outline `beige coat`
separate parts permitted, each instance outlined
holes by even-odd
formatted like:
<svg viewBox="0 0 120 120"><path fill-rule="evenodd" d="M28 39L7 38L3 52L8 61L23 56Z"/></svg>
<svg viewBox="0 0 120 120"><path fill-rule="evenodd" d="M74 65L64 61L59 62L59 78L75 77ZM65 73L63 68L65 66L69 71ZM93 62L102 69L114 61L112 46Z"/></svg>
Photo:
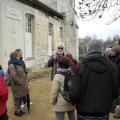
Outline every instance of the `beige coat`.
<svg viewBox="0 0 120 120"><path fill-rule="evenodd" d="M22 65L15 65L11 64L9 65L9 69L11 80L11 87L13 94L14 97L16 98L28 95L29 93L28 87L26 83L26 75L22 67Z"/></svg>
<svg viewBox="0 0 120 120"><path fill-rule="evenodd" d="M72 104L64 99L60 92L60 91L63 92L64 82L64 76L60 74L56 74L52 84L52 88L51 93L50 103L53 104L53 111L58 112L64 112L72 110L76 109L75 108Z"/></svg>

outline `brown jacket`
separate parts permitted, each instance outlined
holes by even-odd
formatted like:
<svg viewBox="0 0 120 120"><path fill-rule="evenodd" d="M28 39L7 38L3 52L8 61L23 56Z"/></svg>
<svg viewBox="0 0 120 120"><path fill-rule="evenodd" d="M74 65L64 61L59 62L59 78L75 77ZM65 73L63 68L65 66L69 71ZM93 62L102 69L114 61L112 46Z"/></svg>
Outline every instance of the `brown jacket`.
<svg viewBox="0 0 120 120"><path fill-rule="evenodd" d="M9 67L10 76L12 81L11 82L11 87L13 94L14 97L16 98L25 96L29 94L28 85L27 87L26 80L26 75L22 67L22 65L16 65L10 64Z"/></svg>

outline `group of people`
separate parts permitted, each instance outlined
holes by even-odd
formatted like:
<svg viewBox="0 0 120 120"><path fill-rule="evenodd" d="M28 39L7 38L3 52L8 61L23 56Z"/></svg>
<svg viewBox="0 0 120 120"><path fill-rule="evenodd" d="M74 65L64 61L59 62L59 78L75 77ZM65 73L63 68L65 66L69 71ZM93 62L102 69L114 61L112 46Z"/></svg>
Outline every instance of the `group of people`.
<svg viewBox="0 0 120 120"><path fill-rule="evenodd" d="M120 99L119 95L120 81L120 39L116 40L112 53L108 55L106 51L104 55L103 48L103 42L100 40L92 40L87 43L87 55L84 60L79 63L74 60L64 53L64 46L58 46L57 48L57 52L56 56L52 56L52 57L48 63L48 66L52 66L53 67L52 80L52 87L51 91L50 102L53 106L53 111L55 112L56 116L56 120L64 120L65 114L66 111L70 120L75 120L75 108L77 111L77 120L109 120L109 114L113 108L115 112L114 117L116 118L120 118ZM68 71L70 68L74 75L74 77L71 82L70 88L69 89L70 101L65 100L62 94L60 94L64 92L64 83L65 77L63 74L59 74L59 70L63 73L64 73ZM71 68L71 64L73 65L75 69ZM55 73L55 75L53 78L53 73Z"/></svg>
<svg viewBox="0 0 120 120"><path fill-rule="evenodd" d="M8 69L7 71L9 79L8 77L5 82L5 77L4 72L2 68L2 66L1 65L0 76L0 84L1 82L0 86L1 90L0 88L0 120L8 120L7 111L6 103L7 101L8 93L7 86L8 84L11 88L13 94L14 108L14 115L17 116L21 116L26 113L23 110L22 112L21 106L23 101L24 104L28 102L28 98L29 99L30 102L30 98L27 97L29 96L28 82L27 79L27 73L25 63L22 59L22 50L20 49L16 49L15 51L10 54L10 60L8 62Z"/></svg>
<svg viewBox="0 0 120 120"><path fill-rule="evenodd" d="M119 91L120 85L120 39L117 39L114 46L111 50L106 50L105 55L103 52L103 42L99 40L92 40L87 43L87 55L84 60L79 63L71 54L65 52L65 46L61 43L57 45L57 50L55 55L51 56L48 62L47 67L52 67L52 75L51 73L52 86L50 100L50 102L53 106L53 110L56 115L56 120L64 120L65 114L67 112L69 120L75 120L76 117L75 112L75 108L77 111L77 120L109 120L109 114L111 111L115 111L114 118L120 118L120 95ZM17 49L10 54L10 59L8 63L8 72L10 79L10 86L13 94L14 104L14 115L21 116L26 113L21 110L22 101L28 102L29 91L28 86L26 67L24 62L22 58L22 49ZM6 104L8 97L8 90L4 80L5 76L1 65L0 68L0 120L8 120L7 109ZM64 88L65 78L64 74L69 71L70 71L74 76L70 84L69 93L70 97L70 101L65 100L63 96Z"/></svg>

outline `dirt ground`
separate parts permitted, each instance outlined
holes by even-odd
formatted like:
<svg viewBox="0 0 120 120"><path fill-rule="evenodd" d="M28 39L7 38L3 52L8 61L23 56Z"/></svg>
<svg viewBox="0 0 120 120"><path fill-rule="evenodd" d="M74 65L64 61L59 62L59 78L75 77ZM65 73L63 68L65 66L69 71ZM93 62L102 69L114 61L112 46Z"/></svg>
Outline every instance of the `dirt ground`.
<svg viewBox="0 0 120 120"><path fill-rule="evenodd" d="M48 76L45 76L41 78L35 80L31 80L29 84L30 93L31 97L31 101L33 102L33 105L31 105L31 109L29 115L27 112L26 106L23 110L27 113L21 117L15 117L13 113L13 100L10 88L9 91L9 98L7 106L8 106L8 110L9 120L55 120L55 115L53 111L52 112L52 107L49 102L50 95L51 83L50 79L50 75L46 75ZM67 116L66 119L67 120L68 120ZM113 120L112 116L111 119L112 120Z"/></svg>

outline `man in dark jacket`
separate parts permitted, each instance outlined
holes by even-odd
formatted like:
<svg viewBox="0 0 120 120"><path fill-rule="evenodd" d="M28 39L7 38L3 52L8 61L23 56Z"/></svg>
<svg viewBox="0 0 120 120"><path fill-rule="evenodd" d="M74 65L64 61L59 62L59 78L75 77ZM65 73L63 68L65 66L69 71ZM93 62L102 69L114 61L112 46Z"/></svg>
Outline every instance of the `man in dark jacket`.
<svg viewBox="0 0 120 120"><path fill-rule="evenodd" d="M70 94L72 101L72 103L77 105L78 109L78 120L99 120L97 119L104 120L102 119L107 120L109 119L109 112L110 112L113 100L118 96L119 80L118 75L118 71L116 66L110 62L109 62L107 58L102 55L102 50L103 46L102 41L97 40L93 40L89 42L88 43L87 48L88 54L87 56L83 61L78 67L75 75L75 79L72 81L72 85L70 90Z"/></svg>
<svg viewBox="0 0 120 120"><path fill-rule="evenodd" d="M58 43L56 49L56 54L51 56L50 59L49 59L47 64L46 67L52 67L51 79L53 82L54 77L57 72L57 68L59 67L58 64L58 59L62 56L66 56L69 60L68 59L68 64L69 64L72 71L73 73L75 71L76 67L78 64L77 60L74 58L73 58L72 54L69 53L65 54L65 48L63 43Z"/></svg>
<svg viewBox="0 0 120 120"><path fill-rule="evenodd" d="M50 59L49 59L46 67L52 67L51 80L53 81L55 75L57 71L58 65L57 60L58 60L60 56L65 56L65 51L64 44L62 43L58 43L56 49L56 54L51 56Z"/></svg>
<svg viewBox="0 0 120 120"><path fill-rule="evenodd" d="M114 48L116 49L114 57L112 60L112 62L116 64L118 68L119 72L119 79L120 77L120 39L117 39L115 42ZM113 117L116 118L120 118L120 94L119 97L114 101L113 106L113 111L116 106L117 106L116 111L115 109L115 113Z"/></svg>

